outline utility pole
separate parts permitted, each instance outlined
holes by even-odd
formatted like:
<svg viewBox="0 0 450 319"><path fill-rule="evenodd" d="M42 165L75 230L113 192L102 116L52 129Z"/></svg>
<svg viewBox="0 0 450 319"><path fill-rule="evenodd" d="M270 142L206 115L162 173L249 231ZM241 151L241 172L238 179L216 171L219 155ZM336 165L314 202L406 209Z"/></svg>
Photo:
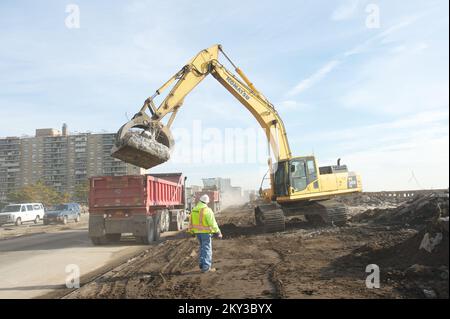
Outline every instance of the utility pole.
<svg viewBox="0 0 450 319"><path fill-rule="evenodd" d="M415 175L413 169L411 172L411 176L408 182L409 183L412 181L410 180L414 180L415 182L419 188L420 189L422 189L422 187L418 180L417 179Z"/></svg>

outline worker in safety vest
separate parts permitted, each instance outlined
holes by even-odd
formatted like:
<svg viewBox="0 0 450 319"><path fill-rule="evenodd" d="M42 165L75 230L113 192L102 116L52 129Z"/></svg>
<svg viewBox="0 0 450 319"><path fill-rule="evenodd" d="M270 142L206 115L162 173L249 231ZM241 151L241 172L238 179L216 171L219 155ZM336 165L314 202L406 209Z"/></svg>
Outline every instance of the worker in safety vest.
<svg viewBox="0 0 450 319"><path fill-rule="evenodd" d="M209 196L205 194L200 197L199 201L192 211L190 216L188 232L192 234L196 235L200 245L199 266L202 272L214 272L216 268L212 268L212 238L213 234L217 234L218 239L223 237L218 226L213 212L207 205L209 202Z"/></svg>

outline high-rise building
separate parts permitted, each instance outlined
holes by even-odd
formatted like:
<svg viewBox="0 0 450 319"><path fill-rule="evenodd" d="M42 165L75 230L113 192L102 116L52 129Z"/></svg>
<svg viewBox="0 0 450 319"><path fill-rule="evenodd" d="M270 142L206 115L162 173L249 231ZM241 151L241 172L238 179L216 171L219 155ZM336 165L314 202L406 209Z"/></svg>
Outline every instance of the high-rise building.
<svg viewBox="0 0 450 319"><path fill-rule="evenodd" d="M77 185L85 183L88 177L102 175L139 175L145 173L144 169L123 162L110 156L110 151L113 145L115 137L114 133L99 134L83 133L69 134L65 123L62 132L54 129L36 129L35 137L12 137L0 138L0 201L6 201L8 193L26 185L42 181L61 192L72 193Z"/></svg>
<svg viewBox="0 0 450 319"><path fill-rule="evenodd" d="M4 201L5 194L10 190L15 189L19 185L21 169L20 168L20 158L21 150L20 139L17 137L9 137L0 139L0 201Z"/></svg>

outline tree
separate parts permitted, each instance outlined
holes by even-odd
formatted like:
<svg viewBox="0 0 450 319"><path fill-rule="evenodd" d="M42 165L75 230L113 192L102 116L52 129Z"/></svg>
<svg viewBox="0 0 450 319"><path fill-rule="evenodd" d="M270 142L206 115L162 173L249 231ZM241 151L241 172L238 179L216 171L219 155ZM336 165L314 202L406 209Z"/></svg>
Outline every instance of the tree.
<svg viewBox="0 0 450 319"><path fill-rule="evenodd" d="M67 202L70 197L66 192L66 194L62 194L52 187L47 185L43 181L38 181L37 183L24 186L21 188L8 194L8 199L10 202L14 202L18 203L23 202L39 202L44 204L44 206L51 206L63 202Z"/></svg>
<svg viewBox="0 0 450 319"><path fill-rule="evenodd" d="M87 180L86 182L78 184L75 187L73 196L73 200L81 204L86 204L88 203L89 189L89 183Z"/></svg>

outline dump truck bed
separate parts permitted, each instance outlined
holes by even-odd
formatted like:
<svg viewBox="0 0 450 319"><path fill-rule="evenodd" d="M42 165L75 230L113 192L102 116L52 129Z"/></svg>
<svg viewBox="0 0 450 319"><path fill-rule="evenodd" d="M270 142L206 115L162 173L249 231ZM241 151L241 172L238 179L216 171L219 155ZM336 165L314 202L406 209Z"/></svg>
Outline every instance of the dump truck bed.
<svg viewBox="0 0 450 319"><path fill-rule="evenodd" d="M91 177L90 182L89 207L91 212L96 210L137 207L142 208L178 206L184 205L183 191L184 183L183 178L181 173L167 174L166 178L162 175L158 176L146 175L110 176Z"/></svg>
<svg viewBox="0 0 450 319"><path fill-rule="evenodd" d="M118 242L123 234L133 234L138 242L146 244L159 239L160 233L171 230L181 230L186 216L185 208L184 179L181 173L173 173L171 174L118 176L102 176L90 178L89 209L89 235L94 245L103 244L109 242Z"/></svg>

